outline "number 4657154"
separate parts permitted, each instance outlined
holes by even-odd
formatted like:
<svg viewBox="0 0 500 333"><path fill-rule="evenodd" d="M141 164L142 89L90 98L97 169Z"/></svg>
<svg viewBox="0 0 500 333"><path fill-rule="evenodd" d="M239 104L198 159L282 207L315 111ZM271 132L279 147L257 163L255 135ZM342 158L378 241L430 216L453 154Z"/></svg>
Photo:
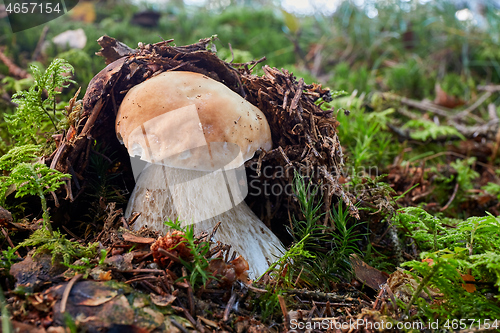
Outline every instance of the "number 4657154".
<svg viewBox="0 0 500 333"><path fill-rule="evenodd" d="M22 13L34 13L49 14L53 12L58 13L61 11L59 2L54 4L52 3L9 3L5 10L9 14L13 13L17 14Z"/></svg>
<svg viewBox="0 0 500 333"><path fill-rule="evenodd" d="M453 319L446 321L443 327L447 329L457 330L458 329L471 329L477 327L480 329L498 329L500 325L499 320L493 320L485 319L481 320L473 319Z"/></svg>

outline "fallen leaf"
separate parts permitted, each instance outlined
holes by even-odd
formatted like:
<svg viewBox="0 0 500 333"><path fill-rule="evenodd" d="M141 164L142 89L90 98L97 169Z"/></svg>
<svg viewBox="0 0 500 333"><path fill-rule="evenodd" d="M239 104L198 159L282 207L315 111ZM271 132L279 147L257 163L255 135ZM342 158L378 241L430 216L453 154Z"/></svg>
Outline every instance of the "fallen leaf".
<svg viewBox="0 0 500 333"><path fill-rule="evenodd" d="M434 104L445 107L450 108L454 108L465 104L465 102L459 98L448 94L443 90L439 84L435 84L435 90L436 96L434 102Z"/></svg>
<svg viewBox="0 0 500 333"><path fill-rule="evenodd" d="M218 328L220 326L217 323L211 320L205 318L201 316L198 316L198 317L205 325L210 326L214 328Z"/></svg>
<svg viewBox="0 0 500 333"><path fill-rule="evenodd" d="M153 238L149 238L137 236L127 232L122 234L122 236L124 240L129 242L143 244L151 244L155 242L155 239Z"/></svg>
<svg viewBox="0 0 500 333"><path fill-rule="evenodd" d="M151 293L150 296L151 300L154 304L158 306L165 307L173 303L174 300L175 302L176 297L172 295L163 296L154 294Z"/></svg>
<svg viewBox="0 0 500 333"><path fill-rule="evenodd" d="M389 275L369 265L364 262L356 255L352 255L350 259L352 266L354 269L356 279L365 285L375 290L380 290L380 286L386 283Z"/></svg>
<svg viewBox="0 0 500 333"><path fill-rule="evenodd" d="M388 287L392 290L395 297L401 300L406 303L409 302L414 292L418 287L422 280L417 280L408 272L398 267L397 270L391 274L387 281ZM443 295L437 289L429 288L425 289L429 291L429 295L424 291L421 292L419 296L429 302L432 298Z"/></svg>
<svg viewBox="0 0 500 333"><path fill-rule="evenodd" d="M469 283L466 283L462 284L462 286L467 292L471 293L477 290L475 284ZM466 274L461 274L462 279L466 282L466 281L470 281L474 282L475 280L475 279L472 275Z"/></svg>
<svg viewBox="0 0 500 333"><path fill-rule="evenodd" d="M114 255L106 259L105 259L104 263L110 266L122 271L127 270L129 270L133 268L132 263L133 258L133 254L131 253L127 253L123 255L117 254L119 255Z"/></svg>
<svg viewBox="0 0 500 333"><path fill-rule="evenodd" d="M28 324L12 320L11 323L13 328L13 332L20 333L43 333L48 332L42 327L38 328L38 327Z"/></svg>

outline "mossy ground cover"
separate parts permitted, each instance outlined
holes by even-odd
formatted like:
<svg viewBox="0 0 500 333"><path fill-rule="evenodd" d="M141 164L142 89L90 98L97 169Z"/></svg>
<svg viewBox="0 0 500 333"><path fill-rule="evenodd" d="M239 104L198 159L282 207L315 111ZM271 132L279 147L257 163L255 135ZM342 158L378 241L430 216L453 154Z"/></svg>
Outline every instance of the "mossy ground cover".
<svg viewBox="0 0 500 333"><path fill-rule="evenodd" d="M229 6L213 1L210 9L198 9L173 3L158 9L162 15L154 29L129 24L133 14L142 8L129 4L93 3L94 22L81 22L67 15L48 23L47 40L68 29L83 28L89 40L83 50L67 50L52 44L33 59L41 33L32 29L12 34L5 21L0 21L0 51L13 63L0 65L1 93L0 144L0 205L11 213L0 210L2 259L0 265L7 312L2 312L4 332L21 322L32 327L66 326L68 331L94 330L100 323L85 326L83 318L60 315L64 294L56 289L61 282L68 290L82 288L77 279L116 280L130 284L138 292L150 294L146 300L124 287L112 303L127 313L140 313L145 319L141 327L151 330L247 330L326 329L341 323L355 322L354 330L375 330L374 325L384 323L408 331L500 328L500 195L499 162L500 22L498 9L490 7L466 20L459 20L458 9L445 0L432 3L393 0L358 6L345 0L332 15L296 16L269 5L255 7ZM309 175L295 174L291 195L298 208L284 222L275 220L289 250L261 280L250 287L228 278L232 263L228 262L220 276L210 276L216 254L207 247L206 239L184 229L184 244L193 255L170 262L165 275L153 263L149 247L157 234L130 235L121 217L128 198L117 157L96 141L92 146L85 179L76 173L60 174L44 163L57 146L57 140L79 123L81 94L71 101L80 86L84 92L92 77L105 66L94 41L105 33L132 47L174 38L177 45L195 43L198 39L217 34L213 49L222 60L243 63L266 56L267 60L255 67L254 73L264 75L263 64L289 70L308 84L319 82L332 90L334 99L316 99L322 110L336 121L345 164L335 176L354 200L360 219L354 218L340 198L325 205L321 191L310 182ZM36 288L16 287L11 267L35 253L49 254L48 261L65 265L66 273L37 281ZM83 188L76 207L69 203L68 183L75 177ZM120 322L103 324L102 330L133 323L126 318ZM69 309L85 304L65 296ZM145 304L151 304L151 311L145 311ZM26 69L28 76L15 69ZM31 262L25 267L39 267Z"/></svg>

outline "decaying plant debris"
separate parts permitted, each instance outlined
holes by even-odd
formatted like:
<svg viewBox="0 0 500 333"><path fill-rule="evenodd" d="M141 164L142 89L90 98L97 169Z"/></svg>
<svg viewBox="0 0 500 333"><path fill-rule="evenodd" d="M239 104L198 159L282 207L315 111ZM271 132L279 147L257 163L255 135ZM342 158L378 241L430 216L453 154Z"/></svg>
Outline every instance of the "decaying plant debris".
<svg viewBox="0 0 500 333"><path fill-rule="evenodd" d="M149 78L165 71L185 71L198 72L223 83L258 107L265 113L271 128L275 148L256 157L247 163L254 166L256 177L260 177L262 166L271 166L273 175L280 170L287 171L280 176L267 179L271 184L278 183L282 188L292 183L295 170L308 177L313 183L322 187L325 210L340 198L350 207L351 215L358 217L357 209L353 204L353 196L345 191L338 181L343 163L342 149L335 131L337 123L332 116L333 110L324 112L315 102L320 98L328 100L330 92L317 85L305 85L303 79L297 81L291 73L285 70L281 71L265 66L265 75L261 77L251 74L252 65L259 62L232 65L221 60L206 47L212 42L208 38L192 45L177 47L171 45L172 40L141 46L135 50L112 38L103 35L98 41L102 49L98 54L104 57L108 66L95 76L90 83L83 99L83 105L71 127L59 144L57 149L47 160L51 167L74 175L71 183L66 186L66 198L73 202L85 188L79 183L84 179L93 140L107 144L111 151L119 151L118 160L128 188L132 189L133 182L128 154L115 137L114 120L120 103L129 89ZM260 201L261 214L268 225L271 217L288 219L290 213L299 210L292 197L275 196L271 197L263 194L253 199ZM287 200L286 204L281 202L283 198Z"/></svg>
<svg viewBox="0 0 500 333"><path fill-rule="evenodd" d="M75 262L72 268L52 264L51 256L46 253L32 258L30 254L22 261L13 265L10 271L17 281L16 286L30 292L25 298L9 292L10 303L9 308L13 315L12 326L22 332L31 332L37 329L44 333L46 328L56 329L60 325L72 321L80 330L88 332L137 332L193 332L229 331L234 332L280 332L280 325L270 329L268 324L262 324L263 318L257 312L259 299L271 294L263 287L248 283L242 258L230 260L228 248L222 244L212 244L206 258L212 258L206 271L209 277L204 286L193 285L181 260L190 263L184 243L179 243L181 233L174 231L158 239L148 237L147 230L140 234L134 234L123 228L115 229L105 242L108 251L107 258L99 264L95 258L88 265L80 261ZM295 304L285 304L284 298L280 299L284 318L289 321L294 319L304 321L335 317L342 322L349 322L348 312L353 315L352 319L365 318L367 314L361 311L368 303L359 297L365 296L351 287L335 293L293 289L287 291L286 298L293 299ZM209 235L205 233L195 238L196 243L206 242ZM87 267L78 273L74 267ZM167 249L175 243L181 245L173 249Z"/></svg>

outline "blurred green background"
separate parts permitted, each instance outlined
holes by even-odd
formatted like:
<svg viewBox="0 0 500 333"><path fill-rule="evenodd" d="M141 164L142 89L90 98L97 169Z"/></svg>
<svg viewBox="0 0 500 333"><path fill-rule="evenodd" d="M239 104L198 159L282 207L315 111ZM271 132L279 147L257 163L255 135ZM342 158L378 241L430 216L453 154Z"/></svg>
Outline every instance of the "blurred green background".
<svg viewBox="0 0 500 333"><path fill-rule="evenodd" d="M466 99L470 98L474 84L497 83L500 79L500 22L495 2L470 1L468 9L466 1L424 1L420 0L346 1L335 0L314 2L308 7L308 2L287 0L281 1L264 0L254 1L219 0L193 1L172 0L152 2L104 1L92 2L80 1L79 5L67 14L47 23L46 50L34 59L34 52L42 32L43 25L14 34L10 30L7 18L0 19L0 45L6 55L22 68L27 69L33 60L47 65L53 57L63 57L75 66L76 81L84 87L103 66L103 61L93 54L100 48L94 40L105 34L116 38L135 48L138 42L153 43L166 39L174 38L177 45L189 44L216 34L219 38L216 44L220 58L232 60L228 44L232 46L235 62L244 62L266 56L268 65L292 70L308 82L319 81L337 90L366 92L374 90L390 90L413 98L434 97L434 84L439 81L445 89ZM67 49L50 43L53 37L66 30L84 29L88 41L83 49ZM142 19L151 27L139 26L133 16L146 11L154 11L159 17L156 23L146 13ZM0 75L9 76L7 67L0 63ZM1 86L3 92L11 93L12 87Z"/></svg>

